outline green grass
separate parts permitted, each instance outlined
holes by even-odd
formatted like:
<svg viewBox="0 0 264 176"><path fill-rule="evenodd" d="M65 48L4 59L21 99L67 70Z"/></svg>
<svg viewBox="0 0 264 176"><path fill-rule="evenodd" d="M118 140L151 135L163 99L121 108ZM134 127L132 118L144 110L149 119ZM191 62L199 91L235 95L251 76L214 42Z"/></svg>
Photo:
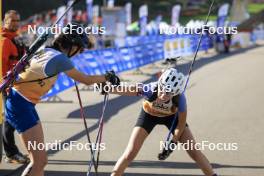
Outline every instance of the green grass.
<svg viewBox="0 0 264 176"><path fill-rule="evenodd" d="M261 11L262 10L264 10L264 3L252 3L248 5L248 12L251 14L257 13Z"/></svg>
<svg viewBox="0 0 264 176"><path fill-rule="evenodd" d="M207 13L203 13L203 14L192 16L180 16L180 20L179 18L181 24L186 25L191 19L196 20L202 20L204 21L206 19ZM249 11L250 15L252 15L261 11L262 10L264 10L264 3L250 3L248 6L248 13ZM215 14L211 14L209 18L209 20L215 20L217 19L217 15ZM164 20L169 23L170 23L170 17L166 17L168 16L164 17Z"/></svg>
<svg viewBox="0 0 264 176"><path fill-rule="evenodd" d="M207 14L200 14L202 15L188 16L181 16L180 19L180 23L185 25L186 24L191 20L193 19L194 20L201 20L205 21ZM217 16L215 15L210 15L209 17L209 21L212 20L216 20L217 18Z"/></svg>
<svg viewBox="0 0 264 176"><path fill-rule="evenodd" d="M207 15L208 14L200 14L202 15L188 16L181 16L180 19L180 23L185 25L186 24L192 19L195 20L205 20ZM251 15L259 12L262 10L264 10L264 3L250 3L248 6L248 11ZM215 20L217 19L217 15L211 14L209 18L209 20Z"/></svg>

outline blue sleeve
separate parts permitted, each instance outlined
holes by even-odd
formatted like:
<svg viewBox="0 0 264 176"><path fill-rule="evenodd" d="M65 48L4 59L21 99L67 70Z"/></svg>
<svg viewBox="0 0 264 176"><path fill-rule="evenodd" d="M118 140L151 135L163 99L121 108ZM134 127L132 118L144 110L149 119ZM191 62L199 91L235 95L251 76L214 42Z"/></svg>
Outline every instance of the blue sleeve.
<svg viewBox="0 0 264 176"><path fill-rule="evenodd" d="M179 112L185 112L187 109L187 105L186 98L184 94L181 94L179 97L179 103L178 108Z"/></svg>
<svg viewBox="0 0 264 176"><path fill-rule="evenodd" d="M143 85L141 94L145 99L149 99L152 95L153 93L151 89L149 84L145 85Z"/></svg>
<svg viewBox="0 0 264 176"><path fill-rule="evenodd" d="M144 84L142 87L142 92L141 92L138 94L142 96L146 99L149 99L153 94L155 90L156 83L154 82L155 83Z"/></svg>
<svg viewBox="0 0 264 176"><path fill-rule="evenodd" d="M64 72L70 70L74 68L74 65L70 59L71 58L66 57L64 54L60 54L58 55L57 55L48 62L45 68L45 71L46 75L51 76L56 75L62 72Z"/></svg>

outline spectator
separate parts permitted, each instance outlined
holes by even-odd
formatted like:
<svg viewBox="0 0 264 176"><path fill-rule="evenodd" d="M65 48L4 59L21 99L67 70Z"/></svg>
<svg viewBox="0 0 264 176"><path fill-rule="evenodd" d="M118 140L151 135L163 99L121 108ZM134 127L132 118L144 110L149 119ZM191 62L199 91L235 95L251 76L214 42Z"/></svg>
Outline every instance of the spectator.
<svg viewBox="0 0 264 176"><path fill-rule="evenodd" d="M225 37L224 43L225 49L225 53L229 53L230 51L231 42L232 36L231 34L226 34Z"/></svg>
<svg viewBox="0 0 264 176"><path fill-rule="evenodd" d="M3 52L2 55L2 75L5 76L9 70L11 70L13 67L18 61L24 53L24 48L22 44L16 40L17 35L17 31L19 27L20 18L19 13L13 10L9 10L5 15L3 29L2 27L0 36L1 34L0 48L1 46ZM15 143L14 134L15 129L5 120L4 119L3 128L3 142L4 148L6 155L5 160L6 162L15 163L26 163L28 162L28 158L27 156L22 154L18 149ZM3 98L5 102L5 95L3 95Z"/></svg>

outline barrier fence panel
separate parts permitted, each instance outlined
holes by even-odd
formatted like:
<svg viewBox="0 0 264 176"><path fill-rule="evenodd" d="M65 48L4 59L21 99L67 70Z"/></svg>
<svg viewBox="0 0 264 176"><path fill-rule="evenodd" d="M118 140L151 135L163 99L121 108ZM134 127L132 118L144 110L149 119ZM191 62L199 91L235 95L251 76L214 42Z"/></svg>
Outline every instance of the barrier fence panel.
<svg viewBox="0 0 264 176"><path fill-rule="evenodd" d="M126 37L126 44L129 46L118 48L111 48L99 50L90 50L76 56L72 59L74 63L76 68L80 71L85 73L89 75L100 75L104 74L108 70L113 70L118 73L141 67L142 66L165 58L181 56L187 56L193 54L196 48L199 39L199 35L178 35L176 36L157 35L153 36L144 36ZM75 85L74 84L73 80L63 73L58 76L58 79L56 83L50 91L46 95L42 97L44 99L55 95ZM205 35L202 40L201 46L200 50L206 50L212 47L212 38L207 35Z"/></svg>

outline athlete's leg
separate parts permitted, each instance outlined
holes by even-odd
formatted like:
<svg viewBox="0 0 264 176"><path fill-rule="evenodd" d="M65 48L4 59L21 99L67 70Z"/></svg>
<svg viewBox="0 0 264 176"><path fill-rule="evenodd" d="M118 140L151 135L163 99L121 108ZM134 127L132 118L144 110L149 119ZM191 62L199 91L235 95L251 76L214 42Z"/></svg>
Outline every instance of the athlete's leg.
<svg viewBox="0 0 264 176"><path fill-rule="evenodd" d="M3 128L3 144L4 150L6 154L6 156L11 158L13 156L19 153L18 147L16 146L15 142L14 131L15 133L15 128L11 126L9 122L5 120L4 119Z"/></svg>
<svg viewBox="0 0 264 176"><path fill-rule="evenodd" d="M204 173L207 176L213 176L214 174L214 172L211 165L208 160L205 156L200 150L196 150L195 148L189 148L191 149L187 149L187 152L192 159L194 160ZM185 143L192 142L194 147L195 143L195 140L189 128L190 127L186 127L181 136L180 141L181 143Z"/></svg>
<svg viewBox="0 0 264 176"><path fill-rule="evenodd" d="M30 144L30 141L33 145L35 143L37 147L39 143L40 144L44 144L44 137L42 127L40 122L33 127L20 134L22 140L30 156L32 167L31 169L27 168L29 170L28 171L26 171L26 169L22 175L23 176L25 175L30 176L44 176L44 168L47 163L47 155L45 150L46 149L42 150L38 147L34 148L28 144ZM29 171L30 172L28 174L27 172Z"/></svg>
<svg viewBox="0 0 264 176"><path fill-rule="evenodd" d="M148 135L148 133L144 128L138 127L134 127L133 131L129 140L129 142L125 151L121 157L119 159L115 165L115 166L112 172L111 176L121 176L124 172L124 171L128 166L133 159L135 158L141 147Z"/></svg>

